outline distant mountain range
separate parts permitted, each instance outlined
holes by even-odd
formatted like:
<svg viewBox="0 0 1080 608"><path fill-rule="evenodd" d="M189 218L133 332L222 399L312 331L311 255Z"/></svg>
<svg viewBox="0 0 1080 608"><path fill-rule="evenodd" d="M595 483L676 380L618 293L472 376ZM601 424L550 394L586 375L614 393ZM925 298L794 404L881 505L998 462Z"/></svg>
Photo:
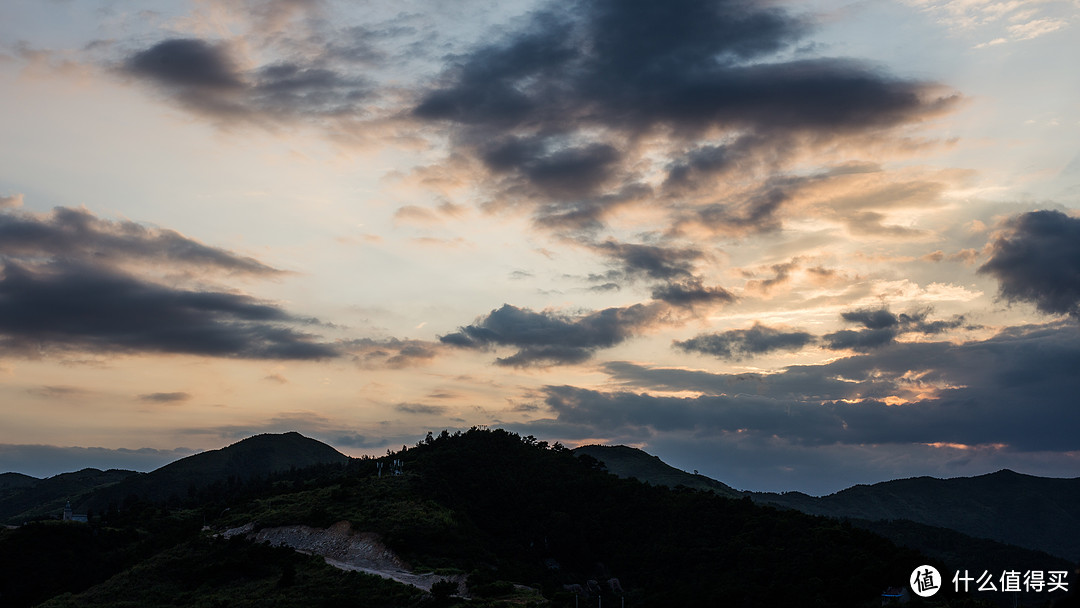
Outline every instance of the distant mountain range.
<svg viewBox="0 0 1080 608"><path fill-rule="evenodd" d="M883 588L902 585L914 564L997 572L1012 569L1074 570L1069 553L1077 546L1077 480L1043 479L1006 471L967 479L910 479L856 487L827 497L741 492L708 477L681 471L642 451L624 446L587 446L571 451L500 430L474 429L466 433L445 433L377 461L397 460L402 466L378 468L375 459L350 459L329 446L296 433L254 436L232 445L179 460L150 473L88 469L44 479L0 473L0 522L18 525L35 518L46 521L0 530L0 606L63 608L162 605L158 598L184 597L211 605L350 605L358 600L374 606L518 606L542 596L541 606L573 606L575 595L638 606L787 605L851 606L876 604ZM265 548L240 538L222 539L225 530L263 530L283 526L351 530L378 537L404 561L458 577L475 597L470 602L369 581L358 574L336 572L320 560ZM64 525L55 521L67 500L89 516L89 523ZM946 596L944 605L969 605L964 596ZM1020 594L1024 603L1064 599ZM975 598L997 602L1016 599L992 594Z"/></svg>
<svg viewBox="0 0 1080 608"><path fill-rule="evenodd" d="M895 540L902 538L909 544L920 536L941 536L933 528L946 528L977 539L985 539L1047 553L1074 562L1080 559L1080 479L1041 478L1005 470L975 477L946 479L923 477L882 482L874 485L860 485L823 497L814 497L800 492L776 493L740 492L718 481L671 467L644 451L625 446L582 446L574 453L589 455L604 463L610 473L658 485L711 490L722 496L735 497L746 496L758 503L797 510L809 514L862 521L864 526Z"/></svg>
<svg viewBox="0 0 1080 608"><path fill-rule="evenodd" d="M91 467L75 472L65 473L44 479L40 479L15 473L0 474L0 523L18 524L28 520L61 515L68 500L74 505L84 503L94 492L110 486L114 486L130 478L143 475L134 471L114 470L102 471Z"/></svg>
<svg viewBox="0 0 1080 608"><path fill-rule="evenodd" d="M120 470L103 471L91 469L39 479L15 473L0 474L0 522L14 524L33 519L53 517L62 512L66 502L70 501L76 513L100 512L131 497L153 502L187 498L190 493L217 484L248 480L258 476L323 464L348 462L349 458L328 445L295 432L280 434L264 434L251 437L221 449L203 452L176 461L149 473Z"/></svg>

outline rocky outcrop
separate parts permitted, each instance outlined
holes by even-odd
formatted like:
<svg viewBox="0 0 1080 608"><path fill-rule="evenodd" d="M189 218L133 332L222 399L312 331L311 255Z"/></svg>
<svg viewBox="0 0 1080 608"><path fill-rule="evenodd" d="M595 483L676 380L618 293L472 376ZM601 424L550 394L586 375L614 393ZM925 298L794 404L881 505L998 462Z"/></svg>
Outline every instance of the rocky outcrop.
<svg viewBox="0 0 1080 608"><path fill-rule="evenodd" d="M250 523L242 527L227 530L221 534L227 538L240 535L256 542L266 542L272 545L289 547L301 552L323 557L328 564L343 570L363 572L387 578L425 590L430 591L432 585L440 580L449 579L460 585L459 577L449 577L430 574L415 574L409 571L407 564L381 542L375 534L354 532L348 521L341 521L326 529L297 525L258 529Z"/></svg>

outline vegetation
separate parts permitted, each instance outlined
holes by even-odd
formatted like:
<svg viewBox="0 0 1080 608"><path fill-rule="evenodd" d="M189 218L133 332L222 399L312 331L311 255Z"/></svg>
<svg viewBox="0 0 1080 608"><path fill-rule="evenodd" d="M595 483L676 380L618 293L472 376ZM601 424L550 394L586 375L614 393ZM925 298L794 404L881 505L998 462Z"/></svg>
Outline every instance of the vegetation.
<svg viewBox="0 0 1080 608"><path fill-rule="evenodd" d="M46 479L40 479L12 474L4 474L3 481L0 485L0 522L17 525L28 521L53 518L62 512L66 502L70 501L74 504L81 504L94 492L117 484L139 474L133 471L119 470L102 471L97 469L89 468L80 471L62 474Z"/></svg>
<svg viewBox="0 0 1080 608"><path fill-rule="evenodd" d="M87 607L140 608L155 606L262 608L269 605L281 608L296 607L353 607L361 597L365 607L405 608L422 605L425 598L423 591L373 576L338 570L327 565L320 558L302 555L290 549L256 544L237 538L228 540L199 537L166 550L131 569L84 593L60 595L41 606L50 608Z"/></svg>
<svg viewBox="0 0 1080 608"><path fill-rule="evenodd" d="M1080 557L1080 490L1080 479L1047 479L1004 470L971 478L939 479L926 477L889 481L871 485L859 485L825 497L817 498L798 493L755 495L755 500L814 514L870 520L907 520L931 526L949 528L971 536L1047 552L1073 562Z"/></svg>
<svg viewBox="0 0 1080 608"><path fill-rule="evenodd" d="M608 474L597 459L502 430L474 429L466 433L431 435L413 448L379 459L338 460L304 467L275 466L276 470L209 475L210 481L178 494L174 476L143 476L167 488L147 486L98 512L88 524L38 524L0 533L0 605L9 606L338 606L574 606L574 594L602 597L606 605L651 606L876 606L885 587L902 586L915 565L929 563L946 572L945 563L846 522L758 505L747 498L725 498L706 491L649 485ZM368 575L333 569L318 558L217 533L251 523L258 528L300 524L324 528L345 519L355 530L375 533L415 570L463 574L469 598L457 597L457 584L439 583L430 593ZM944 593L931 605L978 605L978 600ZM227 448L208 462L236 461ZM402 461L401 475L390 474L390 459ZM285 451L298 445L290 436Z"/></svg>
<svg viewBox="0 0 1080 608"><path fill-rule="evenodd" d="M718 495L733 498L741 498L744 494L718 481L696 473L691 474L668 465L655 456L634 448L623 446L588 445L577 448L573 452L578 455L587 455L596 459L604 464L608 472L623 478L632 478L655 485L660 485L673 488L681 486L688 488L710 491Z"/></svg>

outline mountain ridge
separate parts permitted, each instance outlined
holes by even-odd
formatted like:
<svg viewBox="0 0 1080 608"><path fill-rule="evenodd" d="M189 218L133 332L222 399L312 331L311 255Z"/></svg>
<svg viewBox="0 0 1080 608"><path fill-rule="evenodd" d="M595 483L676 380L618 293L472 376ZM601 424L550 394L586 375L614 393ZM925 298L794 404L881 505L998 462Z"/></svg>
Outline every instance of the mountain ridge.
<svg viewBox="0 0 1080 608"><path fill-rule="evenodd" d="M1004 468L994 472L970 477L941 478L921 476L857 485L820 497L798 492L775 493L738 491L716 480L722 496L746 496L758 503L800 511L808 514L870 522L909 521L917 524L956 531L969 536L1043 552L1072 561L1080 560L1080 479L1038 477ZM622 477L633 477L645 482L673 487L679 485L710 491L710 484L701 480L704 476L687 473L671 467L647 452L627 446L584 446L583 452L605 463L610 472Z"/></svg>
<svg viewBox="0 0 1080 608"><path fill-rule="evenodd" d="M61 513L66 502L71 502L77 513L100 512L119 505L130 497L153 501L166 501L179 498L216 483L229 483L230 479L242 481L292 468L302 468L317 464L346 463L350 459L326 444L292 431L279 434L266 433L249 437L219 449L202 452L176 460L148 473L112 469L106 472L90 468L40 479L28 476L0 478L12 480L13 486L6 488L0 485L0 522L17 524L27 520L55 517Z"/></svg>

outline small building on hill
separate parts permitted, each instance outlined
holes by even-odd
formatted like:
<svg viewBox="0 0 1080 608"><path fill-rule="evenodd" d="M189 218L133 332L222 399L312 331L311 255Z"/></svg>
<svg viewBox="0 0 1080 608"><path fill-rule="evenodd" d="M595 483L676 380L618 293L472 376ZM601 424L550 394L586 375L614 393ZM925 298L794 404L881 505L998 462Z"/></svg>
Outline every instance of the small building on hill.
<svg viewBox="0 0 1080 608"><path fill-rule="evenodd" d="M63 521L70 521L84 523L88 523L88 516L85 514L74 514L72 508L70 501L67 501L63 513Z"/></svg>

